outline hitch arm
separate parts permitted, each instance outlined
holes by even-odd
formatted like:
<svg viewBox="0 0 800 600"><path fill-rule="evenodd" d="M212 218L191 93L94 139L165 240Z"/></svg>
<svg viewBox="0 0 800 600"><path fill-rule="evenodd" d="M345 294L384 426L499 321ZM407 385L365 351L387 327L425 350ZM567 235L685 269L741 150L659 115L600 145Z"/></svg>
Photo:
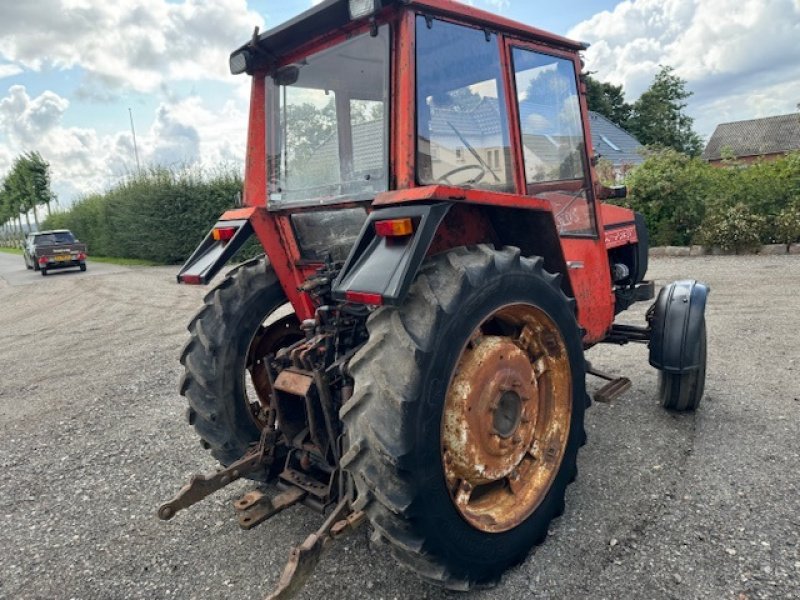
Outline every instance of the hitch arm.
<svg viewBox="0 0 800 600"><path fill-rule="evenodd" d="M162 520L169 520L174 517L177 512L193 505L215 492L246 475L258 470L271 462L273 457L266 449L270 443L269 435L263 435L256 448L226 468L212 475L193 475L188 484L184 485L173 499L161 505L158 510L158 517Z"/></svg>
<svg viewBox="0 0 800 600"><path fill-rule="evenodd" d="M158 510L158 515L161 520L168 520L174 517L177 512L193 505L245 475L255 471L263 464L260 453L247 455L234 463L227 468L212 475L194 475L188 484L184 486L173 499L161 505Z"/></svg>
<svg viewBox="0 0 800 600"><path fill-rule="evenodd" d="M312 534L299 546L293 549L276 588L265 600L287 600L295 596L303 587L321 558L325 549L330 545L333 540L355 529L365 521L367 515L361 511L354 512L347 514L349 507L349 500L345 499L340 502L318 530Z"/></svg>

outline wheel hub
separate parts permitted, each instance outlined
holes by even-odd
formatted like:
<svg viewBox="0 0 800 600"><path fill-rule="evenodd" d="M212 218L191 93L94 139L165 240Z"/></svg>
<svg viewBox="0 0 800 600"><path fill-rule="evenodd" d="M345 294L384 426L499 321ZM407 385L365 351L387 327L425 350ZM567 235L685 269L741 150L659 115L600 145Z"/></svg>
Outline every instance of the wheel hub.
<svg viewBox="0 0 800 600"><path fill-rule="evenodd" d="M510 475L532 442L538 391L534 372L526 353L507 338L486 336L464 354L447 399L448 407L444 425L445 443L449 450L451 474L474 484L487 483Z"/></svg>
<svg viewBox="0 0 800 600"><path fill-rule="evenodd" d="M459 358L447 393L442 421L442 457L445 479L453 501L461 516L477 529L488 532L502 532L512 529L532 514L545 498L561 465L569 435L572 407L571 370L563 338L557 326L546 313L531 305L511 305L497 310L474 332Z"/></svg>

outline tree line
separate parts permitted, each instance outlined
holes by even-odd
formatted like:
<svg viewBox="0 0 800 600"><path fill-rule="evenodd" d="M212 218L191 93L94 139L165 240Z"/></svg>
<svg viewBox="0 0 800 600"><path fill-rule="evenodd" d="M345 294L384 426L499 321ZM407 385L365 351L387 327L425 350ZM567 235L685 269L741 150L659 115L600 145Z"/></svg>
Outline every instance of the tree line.
<svg viewBox="0 0 800 600"><path fill-rule="evenodd" d="M47 215L51 215L51 203L56 199L50 188L50 166L36 150L17 156L11 169L0 181L0 223L3 229L4 237L9 238L16 243L21 243L27 231L32 231L30 215L32 212L35 226L39 228L38 208L46 207ZM22 227L24 217L26 227Z"/></svg>

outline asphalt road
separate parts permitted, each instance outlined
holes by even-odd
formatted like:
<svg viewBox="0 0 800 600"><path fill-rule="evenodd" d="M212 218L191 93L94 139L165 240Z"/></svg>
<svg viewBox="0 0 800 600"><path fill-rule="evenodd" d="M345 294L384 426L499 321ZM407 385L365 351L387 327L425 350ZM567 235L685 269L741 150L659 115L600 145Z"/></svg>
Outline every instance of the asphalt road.
<svg viewBox="0 0 800 600"><path fill-rule="evenodd" d="M213 598L258 599L276 582L290 549L321 523L321 517L297 506L251 532L238 530L229 502L249 486L240 482L165 524L155 518L155 508L195 472L215 466L184 421L184 405L176 390L181 369L176 358L185 338L185 326L206 290L174 285L174 269L89 266L88 272L44 277L23 269L21 258L0 253L0 598ZM597 348L589 356L597 367L633 378L633 389L609 406L595 404L586 415L589 440L579 459L580 475L568 492L566 514L553 524L548 540L522 566L508 573L500 587L457 596L468 599L503 598L767 599L800 597L800 475L800 350L800 256L718 257L653 260L651 275L660 283L689 276L712 285L708 317L710 363L706 399L696 415L666 414L655 401L656 377L641 346ZM334 545L303 592L303 598L453 598L397 567L384 548L370 546L364 530ZM645 306L629 311L627 321L641 324Z"/></svg>

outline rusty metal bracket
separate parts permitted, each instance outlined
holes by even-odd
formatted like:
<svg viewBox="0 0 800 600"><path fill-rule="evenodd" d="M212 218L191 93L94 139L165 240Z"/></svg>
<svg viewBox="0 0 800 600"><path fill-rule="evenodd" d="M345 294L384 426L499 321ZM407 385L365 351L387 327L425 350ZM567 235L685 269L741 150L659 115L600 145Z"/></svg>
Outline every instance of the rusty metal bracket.
<svg viewBox="0 0 800 600"><path fill-rule="evenodd" d="M632 384L630 379L623 377L617 378L611 375L596 369L587 360L586 365L586 373L607 381L608 383L595 392L594 397L595 401L602 403L609 403L624 393L631 388Z"/></svg>
<svg viewBox="0 0 800 600"><path fill-rule="evenodd" d="M240 527L247 530L252 529L280 512L302 501L308 493L298 488L290 488L271 498L259 491L252 491L247 493L242 497L234 502L234 507Z"/></svg>
<svg viewBox="0 0 800 600"><path fill-rule="evenodd" d="M333 540L355 529L366 520L366 514L361 511L347 513L350 507L349 500L345 499L340 502L318 530L307 538L302 544L291 551L289 560L274 591L265 600L286 600L295 596L303 587L321 558L325 549L330 545Z"/></svg>
<svg viewBox="0 0 800 600"><path fill-rule="evenodd" d="M157 512L158 516L161 520L171 520L180 510L190 507L215 492L246 475L256 471L272 462L273 457L269 451L274 443L275 431L265 428L258 445L252 450L226 468L212 475L193 475L188 484L182 487L174 498L160 506Z"/></svg>

